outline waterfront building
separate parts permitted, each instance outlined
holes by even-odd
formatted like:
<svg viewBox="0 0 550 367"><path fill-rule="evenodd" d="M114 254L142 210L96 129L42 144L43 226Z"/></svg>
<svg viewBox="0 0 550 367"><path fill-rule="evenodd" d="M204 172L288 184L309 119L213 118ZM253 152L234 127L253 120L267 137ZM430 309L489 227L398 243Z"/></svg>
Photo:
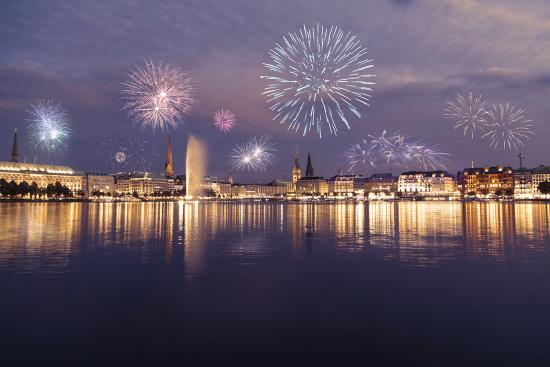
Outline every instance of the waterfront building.
<svg viewBox="0 0 550 367"><path fill-rule="evenodd" d="M514 199L532 199L534 196L534 192L532 182L532 171L528 169L522 167L513 171L514 183Z"/></svg>
<svg viewBox="0 0 550 367"><path fill-rule="evenodd" d="M174 174L172 152L171 138L169 134L168 138L167 157L165 163L165 177L168 178L173 178Z"/></svg>
<svg viewBox="0 0 550 367"><path fill-rule="evenodd" d="M292 192L296 192L296 185L298 181L302 176L301 174L301 170L299 162L298 152L295 153L294 161L294 165L292 171L292 186L290 191Z"/></svg>
<svg viewBox="0 0 550 367"><path fill-rule="evenodd" d="M546 166L540 165L532 170L532 188L533 194L535 198L543 198L544 196L538 189L540 183L545 182L550 182L550 166Z"/></svg>
<svg viewBox="0 0 550 367"><path fill-rule="evenodd" d="M92 193L97 192L104 194L110 194L114 193L115 189L114 179L112 175L106 173L96 172L91 172L85 171L83 177L83 190L85 195L89 197Z"/></svg>
<svg viewBox="0 0 550 367"><path fill-rule="evenodd" d="M46 188L49 184L53 185L57 182L69 188L74 193L82 190L83 178L82 174L74 171L72 168L65 166L12 162L5 162L0 161L0 179L4 179L8 182L13 181L17 183L26 182L30 185L34 182L41 188Z"/></svg>
<svg viewBox="0 0 550 367"><path fill-rule="evenodd" d="M137 195L142 196L168 192L172 193L174 190L174 179L164 177L166 176L145 172L129 172L127 173L119 173L114 176L115 184L115 191L120 194L130 194L137 193Z"/></svg>
<svg viewBox="0 0 550 367"><path fill-rule="evenodd" d="M398 178L393 176L391 173L384 173L380 174L374 174L369 177L366 181L364 187L365 195L368 199L373 200L394 198L396 193L398 189Z"/></svg>
<svg viewBox="0 0 550 367"><path fill-rule="evenodd" d="M473 168L463 169L461 176L463 195L474 196L503 195L513 196L514 191L514 174L511 167L496 166L495 167Z"/></svg>
<svg viewBox="0 0 550 367"><path fill-rule="evenodd" d="M314 176L314 172L313 167L311 161L311 157L308 152L308 160L306 170L306 176L299 179L296 183L296 192L297 196L326 196L328 193L328 183L326 179L322 177Z"/></svg>
<svg viewBox="0 0 550 367"><path fill-rule="evenodd" d="M328 189L329 195L340 197L345 197L364 196L365 178L361 175L345 175L339 174L332 177L328 180Z"/></svg>
<svg viewBox="0 0 550 367"><path fill-rule="evenodd" d="M459 195L454 177L445 171L430 171L426 172L418 171L409 171L401 174L398 179L398 191L404 196L418 196L430 198L443 198L456 197Z"/></svg>

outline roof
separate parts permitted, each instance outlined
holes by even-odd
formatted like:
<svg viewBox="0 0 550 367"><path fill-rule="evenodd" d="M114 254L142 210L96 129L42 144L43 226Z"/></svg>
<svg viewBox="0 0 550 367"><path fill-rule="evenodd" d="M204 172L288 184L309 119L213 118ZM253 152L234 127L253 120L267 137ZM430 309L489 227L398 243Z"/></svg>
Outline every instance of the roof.
<svg viewBox="0 0 550 367"><path fill-rule="evenodd" d="M468 168L463 170L463 173L468 174L497 174L502 173L506 171L512 171L512 167L495 166L493 167L486 167L472 168Z"/></svg>
<svg viewBox="0 0 550 367"><path fill-rule="evenodd" d="M550 166L545 166L541 165L533 169L532 170L533 173L550 173Z"/></svg>
<svg viewBox="0 0 550 367"><path fill-rule="evenodd" d="M74 170L67 166L63 166L43 164L12 162L0 161L0 171L15 172L37 173L50 174L60 174L71 175L76 174Z"/></svg>
<svg viewBox="0 0 550 367"><path fill-rule="evenodd" d="M423 175L424 177L439 176L449 177L453 177L452 175L445 171L439 170L435 171L410 171L404 172L400 175Z"/></svg>

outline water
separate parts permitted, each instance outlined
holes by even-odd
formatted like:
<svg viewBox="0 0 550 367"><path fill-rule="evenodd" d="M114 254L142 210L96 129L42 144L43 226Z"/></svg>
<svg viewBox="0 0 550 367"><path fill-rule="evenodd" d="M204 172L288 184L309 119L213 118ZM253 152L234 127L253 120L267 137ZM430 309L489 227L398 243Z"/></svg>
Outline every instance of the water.
<svg viewBox="0 0 550 367"><path fill-rule="evenodd" d="M550 356L550 203L492 203L429 202L308 204L302 203L212 203L57 203L20 203L0 204L0 315L2 359L22 364L26 362L113 365L133 364L228 365L246 362L255 365L361 365L437 363L445 365L484 364L544 365Z"/></svg>

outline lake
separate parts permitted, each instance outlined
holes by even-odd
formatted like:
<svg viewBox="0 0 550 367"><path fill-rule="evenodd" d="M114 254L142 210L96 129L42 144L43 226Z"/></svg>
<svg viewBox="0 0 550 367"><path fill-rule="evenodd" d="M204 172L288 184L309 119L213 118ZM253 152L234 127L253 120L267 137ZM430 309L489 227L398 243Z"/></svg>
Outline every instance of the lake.
<svg viewBox="0 0 550 367"><path fill-rule="evenodd" d="M434 363L442 365L541 365L550 360L550 202L386 202L352 203L245 202L152 202L142 203L0 203L0 318L3 359L18 363L113 365L133 364L222 365L410 365Z"/></svg>

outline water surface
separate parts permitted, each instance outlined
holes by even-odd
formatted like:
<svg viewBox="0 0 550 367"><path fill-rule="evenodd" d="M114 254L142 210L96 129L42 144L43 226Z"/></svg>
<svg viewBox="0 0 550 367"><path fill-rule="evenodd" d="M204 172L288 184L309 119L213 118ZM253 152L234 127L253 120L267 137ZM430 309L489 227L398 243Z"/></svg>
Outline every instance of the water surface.
<svg viewBox="0 0 550 367"><path fill-rule="evenodd" d="M461 365L468 362L537 364L550 356L550 203L375 202L371 203L175 203L20 203L0 204L0 288L3 300L0 306L3 344L8 356L21 361L37 358L42 361L71 361L76 364L117 365L128 363L218 365L247 361L262 365L366 365L381 360L389 364L432 362Z"/></svg>

